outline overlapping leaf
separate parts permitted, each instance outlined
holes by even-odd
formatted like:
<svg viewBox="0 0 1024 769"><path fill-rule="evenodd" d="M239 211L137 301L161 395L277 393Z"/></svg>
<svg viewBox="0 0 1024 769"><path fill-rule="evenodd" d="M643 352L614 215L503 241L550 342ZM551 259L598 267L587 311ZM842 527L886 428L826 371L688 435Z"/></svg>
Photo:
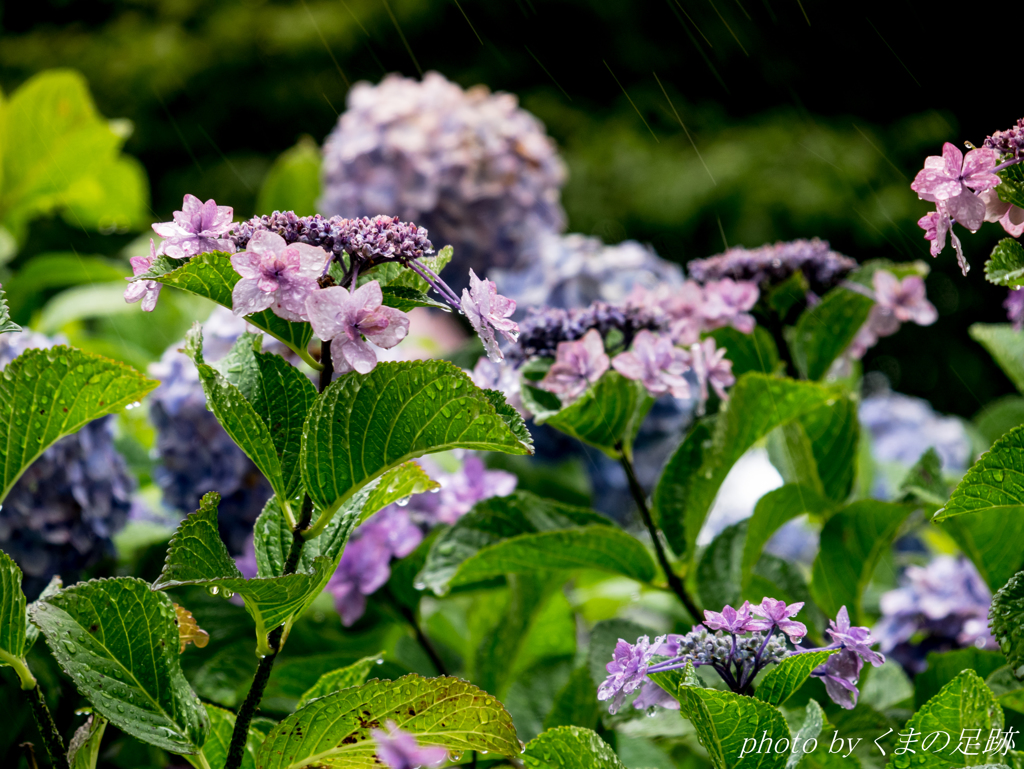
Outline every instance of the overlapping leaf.
<svg viewBox="0 0 1024 769"><path fill-rule="evenodd" d="M780 711L773 707L752 697L745 697L725 691L685 686L677 690L682 714L690 720L696 730L699 741L704 746L715 769L777 769L784 766L787 758L785 754L752 750L745 742L751 738L762 739L764 733L775 742L781 739L790 740L790 731Z"/></svg>
<svg viewBox="0 0 1024 769"><path fill-rule="evenodd" d="M394 681L373 680L362 686L347 689L312 701L284 720L268 734L258 756L259 769L297 769L310 766L352 769L377 766L376 746L370 734L370 730L382 728L389 720L415 737L420 744L443 746L455 754L470 750L485 751L500 756L518 756L521 748L510 716L495 698L467 682L453 678L426 679L416 675L408 675Z"/></svg>
<svg viewBox="0 0 1024 769"><path fill-rule="evenodd" d="M23 688L32 688L35 682L23 658L26 652L26 597L21 587L22 573L17 564L4 552L0 549L0 667L12 666L20 677Z"/></svg>
<svg viewBox="0 0 1024 769"><path fill-rule="evenodd" d="M822 513L828 504L822 496L810 488L796 484L787 484L764 495L758 500L748 524L741 565L742 580L745 585L764 548L774 533L790 520L804 513Z"/></svg>
<svg viewBox="0 0 1024 769"><path fill-rule="evenodd" d="M398 465L424 454L459 448L500 451L519 455L533 451L520 416L513 410L495 408L495 398L504 406L499 394L478 389L464 372L444 360L406 363L381 363L368 375L351 374L340 377L319 396L307 417L301 455L304 484L316 507L325 511L328 518L358 489Z"/></svg>
<svg viewBox="0 0 1024 769"><path fill-rule="evenodd" d="M363 658L347 666L330 671L322 675L313 686L302 695L296 706L296 710L300 709L310 701L352 687L362 685L375 666L382 662L384 651L380 653Z"/></svg>
<svg viewBox="0 0 1024 769"><path fill-rule="evenodd" d="M701 600L704 605L719 607L727 605L737 605L741 604L742 580L742 561L745 541L747 537L748 522L744 520L725 528L715 537L702 554L697 567L697 578Z"/></svg>
<svg viewBox="0 0 1024 769"><path fill-rule="evenodd" d="M21 328L18 324L14 323L11 317L11 312L7 302L6 293L0 288L0 333L20 332Z"/></svg>
<svg viewBox="0 0 1024 769"><path fill-rule="evenodd" d="M984 347L1021 393L1024 394L1024 335L1014 329L1011 324L985 324L977 323L969 327L969 335Z"/></svg>
<svg viewBox="0 0 1024 769"><path fill-rule="evenodd" d="M202 752L210 769L224 769L236 720L235 715L229 711L213 705L204 704L210 722L210 726L206 741L203 746ZM265 736L262 733L250 727L241 764L241 769L256 769L256 756Z"/></svg>
<svg viewBox="0 0 1024 769"><path fill-rule="evenodd" d="M990 613L992 632L1015 676L1024 681L1024 572L1018 572L993 597Z"/></svg>
<svg viewBox="0 0 1024 769"><path fill-rule="evenodd" d="M172 602L163 594L152 591L146 582L132 578L93 580L64 589L45 601L33 604L32 621L41 628L50 650L97 712L127 734L180 755L197 753L204 741L209 724L204 708L188 684L179 665L178 634Z"/></svg>
<svg viewBox="0 0 1024 769"><path fill-rule="evenodd" d="M572 726L561 726L548 729L527 743L525 752L519 757L528 769L626 769L615 752L597 733L589 729Z"/></svg>
<svg viewBox="0 0 1024 769"><path fill-rule="evenodd" d="M874 301L865 295L840 286L829 291L821 301L801 314L793 331L790 346L794 362L801 373L812 381L821 379L838 356L847 349L858 331L867 319Z"/></svg>
<svg viewBox="0 0 1024 769"><path fill-rule="evenodd" d="M726 349L728 358L732 363L732 373L738 377L750 371L767 374L774 374L780 363L777 347L770 333L761 326L756 326L752 334L745 334L728 325L710 332L708 336L714 338L717 347Z"/></svg>
<svg viewBox="0 0 1024 769"><path fill-rule="evenodd" d="M27 350L5 367L0 377L0 462L3 484L0 503L25 469L47 448L60 438L81 429L85 424L103 415L115 412L140 399L158 384L121 363L65 346Z"/></svg>
<svg viewBox="0 0 1024 769"><path fill-rule="evenodd" d="M68 763L71 769L95 769L103 736L108 722L101 716L93 714L76 730L68 746Z"/></svg>
<svg viewBox="0 0 1024 769"><path fill-rule="evenodd" d="M957 486L945 507L934 514L937 522L965 514L982 512L1003 517L1019 516L1024 514L1024 426L1013 429L997 441L989 452L985 453L970 469Z"/></svg>
<svg viewBox="0 0 1024 769"><path fill-rule="evenodd" d="M813 670L825 662L835 652L824 651L820 652L809 652L788 657L784 659L767 673L758 685L754 695L759 700L773 706L781 706L806 682Z"/></svg>
<svg viewBox="0 0 1024 769"><path fill-rule="evenodd" d="M1018 241L1012 238L1003 238L993 249L985 265L985 274L988 281L997 285L1012 288L1024 285L1024 249Z"/></svg>

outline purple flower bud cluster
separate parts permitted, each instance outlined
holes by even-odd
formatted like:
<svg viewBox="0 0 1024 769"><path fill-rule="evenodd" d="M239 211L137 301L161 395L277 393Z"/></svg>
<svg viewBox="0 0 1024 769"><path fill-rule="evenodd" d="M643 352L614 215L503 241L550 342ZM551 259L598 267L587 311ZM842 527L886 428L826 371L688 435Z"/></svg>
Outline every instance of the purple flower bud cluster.
<svg viewBox="0 0 1024 769"><path fill-rule="evenodd" d="M972 646L977 648L999 650L988 628L988 616L991 605L991 593L971 562L962 557L938 556L923 566L911 565L905 570L902 578L903 586L883 594L880 603L882 618L874 629L882 651L891 656L913 674L924 671L927 653Z"/></svg>
<svg viewBox="0 0 1024 769"><path fill-rule="evenodd" d="M1016 125L1003 131L997 131L984 140L982 147L995 150L1001 156L1010 155L1017 159L1024 150L1024 117L1017 120Z"/></svg>
<svg viewBox="0 0 1024 769"><path fill-rule="evenodd" d="M79 432L61 439L47 449L25 472L13 487L0 508L0 548L16 561L24 573L23 589L33 600L54 575L60 574L67 583L75 581L80 571L113 554L112 536L124 526L131 510L134 481L121 454L115 449L112 417L108 416L89 423ZM22 332L0 334L0 371L26 349L52 347L56 342L40 334Z"/></svg>
<svg viewBox="0 0 1024 769"><path fill-rule="evenodd" d="M389 74L380 84L357 83L349 93L348 107L324 145L322 212L349 217L392 213L426 226L438 241L453 245L459 274L472 267L479 272L495 267L514 267L541 232L560 232L566 219L558 199L567 173L554 145L538 119L519 107L515 95L490 93L483 85L466 90L431 71L420 81Z"/></svg>
<svg viewBox="0 0 1024 769"><path fill-rule="evenodd" d="M643 709L656 705L678 709L678 704L649 678L649 674L684 668L688 665L712 668L734 693L750 695L752 682L761 670L790 656L813 651L843 650L811 674L823 678L832 699L845 708L856 703L856 683L864 660L880 666L885 658L870 648L875 642L867 627L851 627L846 607L842 607L835 621L830 621L831 644L820 649L794 648L806 634L806 627L792 618L803 608L803 603L792 604L766 597L759 605L744 604L738 609L726 605L721 612L705 611L705 621L686 634L659 636L652 643L647 635L633 644L619 638L611 662L606 665L608 676L598 689L598 700L610 702L609 711L616 714L628 695L640 690L633 707ZM850 665L849 655L856 658L856 664ZM841 657L841 663L832 662Z"/></svg>
<svg viewBox="0 0 1024 769"><path fill-rule="evenodd" d="M766 245L753 249L734 247L721 254L708 258L689 261L687 268L692 278L701 283L728 278L739 281L751 281L763 289L783 281L798 271L803 272L812 290L819 295L836 285L849 273L857 267L856 261L830 249L829 242L816 238L809 240L797 240Z"/></svg>
<svg viewBox="0 0 1024 769"><path fill-rule="evenodd" d="M667 331L668 321L658 310L632 305L612 305L602 301L597 301L585 309L531 308L525 320L519 324L519 339L509 352L510 360L518 362L534 357L555 357L559 343L580 341L591 329L596 329L602 338L607 338L610 332L615 331L622 335L622 347L628 347L640 330Z"/></svg>
<svg viewBox="0 0 1024 769"><path fill-rule="evenodd" d="M408 555L419 545L427 531L437 524L452 524L483 499L510 494L516 488L517 478L508 472L487 470L479 456L467 455L455 472L444 472L431 458L423 458L418 461L442 487L435 492L415 495L404 504L395 503L378 512L358 527L347 544L338 568L326 587L334 597L337 610L346 628L356 622L365 612L367 596L373 594L387 582L391 575L390 562Z"/></svg>

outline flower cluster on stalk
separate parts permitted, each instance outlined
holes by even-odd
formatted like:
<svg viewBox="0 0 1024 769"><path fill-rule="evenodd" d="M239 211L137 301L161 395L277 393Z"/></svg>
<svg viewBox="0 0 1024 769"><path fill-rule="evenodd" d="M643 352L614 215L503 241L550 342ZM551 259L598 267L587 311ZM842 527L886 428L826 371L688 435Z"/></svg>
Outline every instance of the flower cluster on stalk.
<svg viewBox="0 0 1024 769"><path fill-rule="evenodd" d="M755 678L764 669L794 655L820 651L836 651L811 674L822 679L831 698L842 707L851 708L856 704L858 693L856 686L864 660L876 666L884 663L884 656L869 648L876 643L867 627L851 626L846 606L842 607L828 629L832 643L819 648L798 647L808 630L794 618L804 606L802 602L789 604L766 596L757 606L746 602L739 608L727 606L720 612L705 610L705 620L685 635L671 634L654 638L643 636L632 644L620 638L606 667L608 676L598 689L598 700L609 702L609 712L616 713L630 694L639 692L633 703L634 708L646 709L656 705L676 709L680 705L650 678L651 674L690 667L706 667L714 671L734 693L750 696Z"/></svg>

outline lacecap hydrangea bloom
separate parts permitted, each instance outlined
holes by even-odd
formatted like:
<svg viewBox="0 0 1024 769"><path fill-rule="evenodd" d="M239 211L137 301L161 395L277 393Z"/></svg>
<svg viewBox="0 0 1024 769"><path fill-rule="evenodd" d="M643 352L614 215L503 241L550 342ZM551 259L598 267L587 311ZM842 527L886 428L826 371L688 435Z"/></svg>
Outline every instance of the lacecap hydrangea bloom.
<svg viewBox="0 0 1024 769"><path fill-rule="evenodd" d="M852 359L859 359L882 338L895 334L904 322L913 322L922 326L932 325L939 318L936 308L927 300L924 279L918 275L909 275L900 279L887 270L877 270L872 276L873 292L854 284L848 284L853 288L861 291L875 300L867 320L860 329L846 352L846 356Z"/></svg>
<svg viewBox="0 0 1024 769"><path fill-rule="evenodd" d="M131 512L134 483L124 459L115 447L112 415L90 422L77 433L62 438L47 449L25 472L13 487L0 508L0 548L16 561L24 574L23 588L30 599L34 599L54 575L60 575L66 583L75 582L81 571L114 554L111 537L125 525ZM57 342L40 334L27 332L0 334L0 371L27 349L52 347Z"/></svg>
<svg viewBox="0 0 1024 769"><path fill-rule="evenodd" d="M566 218L558 200L567 173L555 146L538 119L519 107L515 95L489 92L483 85L466 90L431 71L420 81L390 74L379 84L358 83L349 91L348 106L324 144L323 194L318 207L327 216L355 217L388 214L421 224L438 240L455 248L455 266L461 277L469 267L478 270L515 266L533 247L538 234L563 230Z"/></svg>

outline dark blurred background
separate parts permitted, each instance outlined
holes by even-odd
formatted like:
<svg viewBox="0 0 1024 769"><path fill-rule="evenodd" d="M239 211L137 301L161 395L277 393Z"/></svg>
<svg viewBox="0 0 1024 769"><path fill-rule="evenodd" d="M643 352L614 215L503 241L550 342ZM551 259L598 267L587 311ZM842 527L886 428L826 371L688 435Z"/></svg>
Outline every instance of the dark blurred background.
<svg viewBox="0 0 1024 769"><path fill-rule="evenodd" d="M548 127L571 171L563 196L571 231L601 236L608 244L631 238L652 244L661 256L683 263L722 251L725 245L756 246L768 241L818 236L855 258L926 259L933 269L926 285L941 318L928 330L910 325L869 352L864 367L884 372L897 390L929 398L939 410L967 415L1013 386L966 333L969 323L1002 321L1005 291L985 283L981 265L1002 232L994 223L964 242L975 269L962 278L951 249L933 261L915 221L928 210L908 187L927 154L938 154L943 141L978 143L1024 114L1024 105L1009 97L998 65L977 63L977 21L953 19L926 2L840 3L809 0L321 0L38 0L3 5L0 17L0 85L7 94L35 72L54 67L73 67L85 74L102 115L132 120L135 130L124 149L141 160L150 178L154 219L167 219L186 191L234 206L237 215L251 215L262 180L276 157L305 136L320 144L334 125L351 84L396 72L411 76L434 69L466 87L479 83L515 93ZM69 249L114 253L133 236L102 238L75 230L58 219L37 220L13 267L40 252Z"/></svg>

